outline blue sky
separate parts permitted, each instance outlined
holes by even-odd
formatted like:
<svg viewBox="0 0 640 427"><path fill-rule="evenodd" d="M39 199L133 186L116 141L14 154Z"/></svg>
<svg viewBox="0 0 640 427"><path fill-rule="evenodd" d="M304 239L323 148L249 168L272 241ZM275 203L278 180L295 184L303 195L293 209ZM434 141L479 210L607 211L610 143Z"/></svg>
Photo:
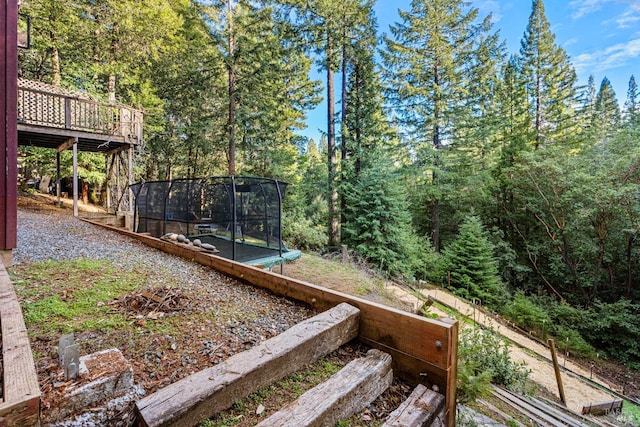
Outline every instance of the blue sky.
<svg viewBox="0 0 640 427"><path fill-rule="evenodd" d="M586 84L590 74L594 76L597 89L605 76L611 81L619 101L623 104L626 98L629 79L632 74L640 81L640 0L545 0L544 4L547 18L556 37L556 43L567 51L578 75L580 84ZM482 17L492 13L495 25L506 43L509 54L518 52L531 10L531 0L471 0L472 5L478 8ZM410 0L379 0L375 8L379 26L379 33L389 33L389 26L399 20L398 9L410 10ZM302 133L318 141L322 131L326 132L326 105L324 101L318 108L309 114L308 127Z"/></svg>

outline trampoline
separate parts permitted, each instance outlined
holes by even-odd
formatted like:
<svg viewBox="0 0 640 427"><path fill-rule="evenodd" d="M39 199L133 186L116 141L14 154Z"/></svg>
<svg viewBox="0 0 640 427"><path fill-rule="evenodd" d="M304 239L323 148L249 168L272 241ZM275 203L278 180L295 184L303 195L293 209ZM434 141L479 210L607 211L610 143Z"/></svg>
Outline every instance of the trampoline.
<svg viewBox="0 0 640 427"><path fill-rule="evenodd" d="M288 183L266 178L242 176L216 176L201 178L136 183L131 186L135 199L135 214L134 231L141 233L148 233L157 238L169 233L182 234L192 240L196 239L214 245L219 252L218 256L249 264L270 268L301 257L301 251L287 249L282 241L282 201Z"/></svg>

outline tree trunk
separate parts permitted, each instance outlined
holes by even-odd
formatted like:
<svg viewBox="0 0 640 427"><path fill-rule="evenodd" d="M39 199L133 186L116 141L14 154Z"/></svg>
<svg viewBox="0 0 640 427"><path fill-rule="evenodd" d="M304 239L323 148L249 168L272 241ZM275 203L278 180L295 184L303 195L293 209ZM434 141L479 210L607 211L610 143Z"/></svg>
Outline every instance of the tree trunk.
<svg viewBox="0 0 640 427"><path fill-rule="evenodd" d="M236 108L235 99L235 83L236 79L234 65L234 53L233 22L233 15L232 0L228 0L228 43L229 55L228 90L229 101L228 130L229 135L228 148L228 169L229 175L235 175L236 172L235 167L235 112Z"/></svg>
<svg viewBox="0 0 640 427"><path fill-rule="evenodd" d="M433 164L432 177L432 185L437 186L439 177L438 173L439 163L439 155L438 151L441 147L440 129L439 122L440 118L439 103L436 95L434 106L433 147L435 151L435 159ZM439 253L441 249L440 246L440 209L439 198L435 199L432 209L432 241L435 251ZM434 68L434 86L439 87L439 70L437 64Z"/></svg>
<svg viewBox="0 0 640 427"><path fill-rule="evenodd" d="M629 235L626 240L626 262L627 266L626 289L626 298L631 300L631 290L632 286L631 286L633 278L633 267L632 269L633 261L632 250L635 239L635 235Z"/></svg>
<svg viewBox="0 0 640 427"><path fill-rule="evenodd" d="M81 194L81 198L83 202L83 203L88 204L89 202L89 185L86 181L82 181Z"/></svg>
<svg viewBox="0 0 640 427"><path fill-rule="evenodd" d="M536 85L536 107L535 128L536 136L535 149L539 148L541 141L542 112L541 97L542 97L541 90L541 79L538 75Z"/></svg>
<svg viewBox="0 0 640 427"><path fill-rule="evenodd" d="M346 182L346 171L347 167L346 163L348 155L348 148L349 130L347 124L347 109L348 105L347 100L347 67L348 63L346 42L343 42L342 50L342 54L341 99L341 153L341 180ZM345 210L346 212L346 201L344 197L340 197L340 222L341 226L340 230L343 234L346 221ZM346 40L346 35L343 35L343 40ZM341 235L341 241L343 236Z"/></svg>
<svg viewBox="0 0 640 427"><path fill-rule="evenodd" d="M110 48L111 62L112 69L111 70L108 79L108 97L109 103L116 103L116 77L115 66L118 62L119 40L119 26L117 22L113 24L111 44Z"/></svg>
<svg viewBox="0 0 640 427"><path fill-rule="evenodd" d="M355 117L355 138L354 138L356 153L355 176L358 177L361 169L362 135L362 111L363 87L361 72L361 68L359 64L356 64L354 71L355 79L356 97L355 99L356 103L354 111Z"/></svg>
<svg viewBox="0 0 640 427"><path fill-rule="evenodd" d="M50 33L50 37L52 45L51 55L52 75L52 85L57 86L61 86L61 75L59 55L59 51L57 45L57 38L54 32L52 30Z"/></svg>
<svg viewBox="0 0 640 427"><path fill-rule="evenodd" d="M327 108L328 130L327 138L328 144L328 193L329 225L328 229L329 235L329 247L336 247L339 243L339 226L338 203L338 194L336 186L336 168L337 164L336 151L334 111L335 111L334 74L331 63L331 58L333 53L331 36L328 36L327 55Z"/></svg>
<svg viewBox="0 0 640 427"><path fill-rule="evenodd" d="M109 74L108 87L108 99L109 103L115 103L116 99L116 74L112 72L112 73Z"/></svg>

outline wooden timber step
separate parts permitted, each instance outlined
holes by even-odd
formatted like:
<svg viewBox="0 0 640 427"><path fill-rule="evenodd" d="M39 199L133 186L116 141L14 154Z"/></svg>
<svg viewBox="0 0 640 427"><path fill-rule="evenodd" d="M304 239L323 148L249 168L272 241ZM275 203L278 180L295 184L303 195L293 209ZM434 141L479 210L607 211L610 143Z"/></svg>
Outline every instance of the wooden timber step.
<svg viewBox="0 0 640 427"><path fill-rule="evenodd" d="M251 349L235 355L218 365L195 373L152 394L136 403L138 426L191 426L232 406L235 402L260 389L298 370L337 349L357 336L360 311L347 303L342 303L331 309L295 325L284 332L259 344Z"/></svg>
<svg viewBox="0 0 640 427"><path fill-rule="evenodd" d="M579 415L574 416L547 405L536 399L517 395L509 391L499 387L493 386L492 391L493 395L511 407L540 425L543 425L563 427L567 426L572 427L590 427L590 425L578 419Z"/></svg>
<svg viewBox="0 0 640 427"><path fill-rule="evenodd" d="M2 356L0 360L2 364L3 386L3 393L0 399L0 426L40 426L40 398L41 394L35 365L20 305L12 283L4 266L0 261L0 321L2 345L0 349Z"/></svg>
<svg viewBox="0 0 640 427"><path fill-rule="evenodd" d="M423 385L419 383L412 393L395 411L390 414L383 427L415 427L438 426L444 426L444 416L443 411L445 407L445 400L443 396L429 389Z"/></svg>
<svg viewBox="0 0 640 427"><path fill-rule="evenodd" d="M258 424L256 427L316 427L331 426L359 412L372 402L390 386L393 380L393 372L391 368L391 356L378 350L369 350L366 356L352 361L329 379L303 394L295 401L291 403Z"/></svg>

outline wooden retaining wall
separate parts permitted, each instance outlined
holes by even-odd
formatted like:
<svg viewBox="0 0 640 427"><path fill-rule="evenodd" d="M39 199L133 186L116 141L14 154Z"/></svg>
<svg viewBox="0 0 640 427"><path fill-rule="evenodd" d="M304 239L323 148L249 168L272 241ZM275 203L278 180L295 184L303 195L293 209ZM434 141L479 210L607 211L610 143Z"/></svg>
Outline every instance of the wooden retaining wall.
<svg viewBox="0 0 640 427"><path fill-rule="evenodd" d="M0 427L27 426L40 426L40 390L34 361L21 309L11 281L4 267L0 262L0 320L2 335L3 397L0 401Z"/></svg>
<svg viewBox="0 0 640 427"><path fill-rule="evenodd" d="M383 351L391 355L393 359L392 367L397 376L413 385L421 383L436 387L445 397L447 426L453 427L455 423L458 334L458 321L447 319L435 320L429 319L329 289L202 252L197 252L184 245L176 244L146 235L94 222L84 219L86 221L134 238L154 248L210 267L234 278L271 291L275 293L307 304L322 312L345 301L361 311L358 339L366 345Z"/></svg>

